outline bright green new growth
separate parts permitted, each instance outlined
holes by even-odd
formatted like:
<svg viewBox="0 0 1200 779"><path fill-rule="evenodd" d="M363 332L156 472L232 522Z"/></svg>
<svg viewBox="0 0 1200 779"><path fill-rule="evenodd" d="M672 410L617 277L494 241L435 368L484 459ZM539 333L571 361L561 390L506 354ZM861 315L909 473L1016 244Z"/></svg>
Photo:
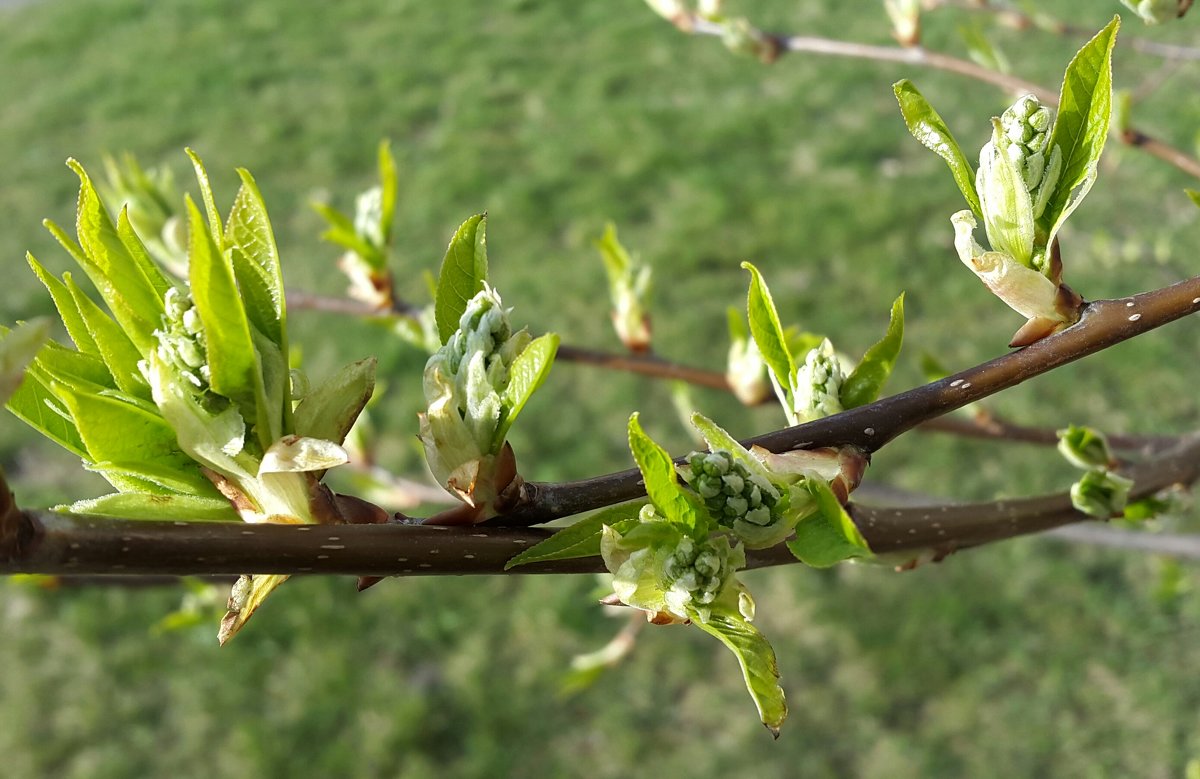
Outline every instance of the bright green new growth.
<svg viewBox="0 0 1200 779"><path fill-rule="evenodd" d="M534 339L523 329L514 333L498 293L488 285L484 216L471 217L458 229L447 250L436 294L435 311L443 344L427 361L424 372L425 411L420 417L420 435L431 471L440 484L474 510L468 521L479 522L496 515L513 484L518 484L511 449L505 449L506 434L533 393L546 378L558 347L558 336L551 333ZM456 316L453 327L447 329L446 319ZM470 298L463 299L466 290L477 289Z"/></svg>
<svg viewBox="0 0 1200 779"><path fill-rule="evenodd" d="M176 275L185 276L187 251L185 226L178 209L180 200L169 168L143 169L134 156L127 153L118 160L110 156L104 158L106 181L101 184L101 189L107 201L126 209L131 226L155 259L167 267Z"/></svg>
<svg viewBox="0 0 1200 779"><path fill-rule="evenodd" d="M1117 461L1104 435L1095 429L1073 425L1066 429L1058 431L1059 439L1058 450L1071 464L1086 471L1079 481L1072 485L1070 492L1072 503L1076 509L1091 516L1106 519L1121 515L1125 512L1129 492L1133 485L1133 481L1116 473Z"/></svg>
<svg viewBox="0 0 1200 779"><path fill-rule="evenodd" d="M1124 513L1133 481L1114 472L1101 469L1089 470L1079 481L1072 485L1070 492L1072 503L1077 510L1094 517L1105 519L1120 516Z"/></svg>
<svg viewBox="0 0 1200 779"><path fill-rule="evenodd" d="M595 242L605 266L612 306L611 316L615 331L623 344L632 351L641 352L650 349L650 322L649 311L652 271L651 267L632 254L620 243L615 225L609 223L602 238Z"/></svg>
<svg viewBox="0 0 1200 779"><path fill-rule="evenodd" d="M49 228L93 281L111 315L94 302L66 273L60 281L29 256L30 266L49 291L76 349L51 343L31 365L26 380L8 404L17 416L82 458L86 467L103 475L119 492L69 506L73 512L134 519L160 518L173 508L194 519L289 523L331 522L328 499L318 481L326 469L347 461L340 443L372 391L374 363L364 363L309 396L321 399L321 421L312 423L307 399L296 408L284 356L287 351L282 275L268 217L257 186L246 171L223 230L202 163L192 154L208 218L189 199L188 286L183 289L166 278L151 259L124 209L114 224L85 170L73 160L69 163L80 177L78 244L52 223ZM222 642L236 632L266 595L287 577L249 577L244 583L246 609L233 608L221 629Z"/></svg>
<svg viewBox="0 0 1200 779"><path fill-rule="evenodd" d="M382 310L392 306L392 278L388 266L397 193L397 173L389 142L385 140L380 143L378 151L379 183L358 195L355 202L355 211L352 217L325 203L313 203L313 208L326 219L328 227L321 237L325 240L340 246L346 250L339 261L339 266L351 282L349 290L350 295Z"/></svg>

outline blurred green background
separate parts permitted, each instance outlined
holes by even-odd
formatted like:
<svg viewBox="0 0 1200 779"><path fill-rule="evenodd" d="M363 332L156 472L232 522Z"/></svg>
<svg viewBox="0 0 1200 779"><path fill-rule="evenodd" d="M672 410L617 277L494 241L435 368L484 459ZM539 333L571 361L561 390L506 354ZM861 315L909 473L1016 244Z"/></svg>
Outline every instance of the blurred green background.
<svg viewBox="0 0 1200 779"><path fill-rule="evenodd" d="M611 218L625 243L656 266L656 347L683 362L722 369L726 345L724 309L745 299L745 258L765 271L785 320L832 335L841 349L857 355L882 332L892 298L907 289L909 333L892 391L921 382L916 358L926 350L956 370L1000 353L1020 320L958 266L948 217L962 202L943 164L906 135L889 85L911 76L970 150L982 144L1006 99L997 90L945 74L853 60L788 57L769 68L673 30L637 0L448 2L39 0L0 7L0 252L8 266L0 296L4 322L48 312L50 303L21 260L26 249L58 271L69 261L38 224L46 216L71 224L76 181L61 162L74 155L98 173L103 153L128 151L189 181L185 144L203 154L223 204L233 197L236 165L251 168L266 194L291 287L340 295L345 286L308 201L326 197L345 209L372 180L376 142L391 137L401 172L396 268L401 294L423 302L422 270L434 268L453 229L469 214L487 210L492 275L519 322L584 347L618 348L608 324L603 269L591 244ZM759 726L731 655L695 630L645 629L628 661L578 694L560 692L571 657L600 647L622 627L593 604L598 581L589 578L395 579L359 596L350 580L298 579L282 589L228 648L217 649L213 621L164 633L152 628L181 603L182 589L44 589L18 582L0 584L0 770L5 777L298 776L397 777L1180 776L1200 751L1200 570L1152 556L1027 539L973 551L904 575L870 565L746 574L759 603L759 624L777 649L792 712L778 743ZM1128 294L1197 273L1200 213L1180 191L1197 183L1164 163L1112 143L1095 190L1063 238L1068 282L1090 299ZM1027 425L1090 423L1115 432L1175 432L1197 427L1195 321L1170 326L1005 393L989 407ZM629 467L623 424L631 410L675 453L691 446L662 384L560 363L511 436L527 479L560 481ZM869 478L961 500L1066 489L1075 474L1050 450L911 435L876 456ZM424 473L415 437L423 355L368 324L301 312L290 321L311 375L375 353L388 390L376 409L383 464L404 475ZM1194 154L1200 119L1200 63L1164 63L1118 46L1115 83L1136 91L1135 121ZM101 494L104 484L7 417L0 458L26 506ZM888 44L888 24L879 3L758 1L733 4L768 28ZM1020 74L1050 85L1082 41L1002 30L994 36ZM697 389L696 406L742 436L781 426L782 415ZM944 8L926 19L929 46L965 55L958 28L986 18ZM1196 18L1151 30L1130 16L1121 35L1200 44ZM1100 29L1119 4L1039 3L1090 29Z"/></svg>

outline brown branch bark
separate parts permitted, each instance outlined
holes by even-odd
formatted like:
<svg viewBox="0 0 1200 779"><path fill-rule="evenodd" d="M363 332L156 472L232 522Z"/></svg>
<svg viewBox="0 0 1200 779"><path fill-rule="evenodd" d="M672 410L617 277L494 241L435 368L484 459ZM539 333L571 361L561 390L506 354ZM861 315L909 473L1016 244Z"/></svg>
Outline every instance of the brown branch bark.
<svg viewBox="0 0 1200 779"><path fill-rule="evenodd" d="M381 525L249 525L233 523L146 522L89 518L43 511L20 513L28 542L16 559L0 560L0 573L36 573L58 575L138 575L167 576L237 574L252 571L262 574L333 574L382 576L500 574L511 557L552 534L546 529L477 526L456 528L400 523ZM851 514L871 547L879 554L923 555L938 559L957 550L1092 519L1074 510L1066 493L1020 500L957 505L886 508L851 505ZM1132 497L1146 496L1173 484L1190 484L1200 475L1200 435L1192 435L1165 454L1128 471L1135 481ZM602 562L594 557L516 567L511 574L603 572ZM796 563L785 546L748 553L749 569Z"/></svg>

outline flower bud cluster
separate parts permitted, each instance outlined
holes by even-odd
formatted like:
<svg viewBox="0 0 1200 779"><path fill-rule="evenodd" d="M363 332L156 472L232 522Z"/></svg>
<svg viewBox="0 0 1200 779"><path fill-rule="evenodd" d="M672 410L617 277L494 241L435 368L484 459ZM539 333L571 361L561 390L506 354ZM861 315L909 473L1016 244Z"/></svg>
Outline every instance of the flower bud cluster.
<svg viewBox="0 0 1200 779"><path fill-rule="evenodd" d="M690 486L699 494L717 522L722 526L731 528L740 520L764 528L778 519L774 512L781 498L778 490L759 475L750 473L748 469L728 452L720 450L712 453L693 452L688 458L690 469L687 480Z"/></svg>
<svg viewBox="0 0 1200 779"><path fill-rule="evenodd" d="M709 539L699 543L689 536L684 536L664 562L663 573L666 592L665 599L671 611L679 615L687 614L690 608L706 619L711 605L721 593L733 572L733 568L730 564L730 547L725 539Z"/></svg>
<svg viewBox="0 0 1200 779"><path fill-rule="evenodd" d="M994 133L993 142L1015 167L1020 174L1026 189L1030 193L1034 219L1040 217L1045 208L1046 202L1061 172L1061 152L1056 149L1047 155L1051 116L1050 109L1041 105L1035 96L1028 94L1021 97L1003 113L1000 119L1000 132Z"/></svg>
<svg viewBox="0 0 1200 779"><path fill-rule="evenodd" d="M189 294L171 286L164 296L165 312L162 321L163 327L155 332L158 342L157 353L159 358L189 382L199 393L209 390L210 375L203 329L199 314Z"/></svg>
<svg viewBox="0 0 1200 779"><path fill-rule="evenodd" d="M798 424L840 413L843 409L840 399L840 391L845 375L829 339L824 339L820 345L809 351L802 366L797 371L793 403Z"/></svg>

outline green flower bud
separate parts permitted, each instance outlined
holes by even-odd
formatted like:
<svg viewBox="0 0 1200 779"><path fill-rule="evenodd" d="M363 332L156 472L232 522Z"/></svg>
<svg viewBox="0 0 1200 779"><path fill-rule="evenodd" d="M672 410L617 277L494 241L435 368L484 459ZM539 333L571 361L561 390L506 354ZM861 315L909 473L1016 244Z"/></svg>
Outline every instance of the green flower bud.
<svg viewBox="0 0 1200 779"><path fill-rule="evenodd" d="M186 379L198 393L208 392L210 373L204 336L198 313L189 294L171 286L164 296L164 312L161 328L154 333L158 341L157 354L164 364Z"/></svg>
<svg viewBox="0 0 1200 779"><path fill-rule="evenodd" d="M735 569L744 565L745 561L740 545L731 548L728 539L717 537L699 543L689 536L684 536L666 558L661 571L667 610L678 616L688 618L697 615L703 622L708 620L713 605L732 578Z"/></svg>
<svg viewBox="0 0 1200 779"><path fill-rule="evenodd" d="M503 408L502 396L508 386L511 364L531 341L527 331L513 332L499 295L487 285L468 304L460 319L458 330L427 361L424 376L424 390L427 408L420 421L420 434L431 470L439 482L473 506L488 504L495 498L493 479L502 442L496 440Z"/></svg>
<svg viewBox="0 0 1200 779"><path fill-rule="evenodd" d="M727 451L719 450L711 453L693 452L688 457L689 468L685 476L686 481L701 497L714 518L723 527L735 529L738 522L746 522L759 527L769 526L780 518L775 510L780 500L780 492L762 476L752 473Z"/></svg>
<svg viewBox="0 0 1200 779"><path fill-rule="evenodd" d="M1123 514L1127 501L1129 492L1133 485L1134 481L1107 470L1091 470L1072 486L1070 493L1073 506L1079 511L1092 516L1106 519Z"/></svg>
<svg viewBox="0 0 1200 779"><path fill-rule="evenodd" d="M1025 266L1040 269L1044 247L1035 252L1035 221L1041 216L1061 174L1062 153L1059 148L1047 149L1052 115L1033 95L1023 95L1006 110L999 119L993 119L993 138L981 149L976 184L988 239L993 250L1009 255Z"/></svg>
<svg viewBox="0 0 1200 779"><path fill-rule="evenodd" d="M825 338L820 345L810 350L806 356L804 363L797 371L794 390L794 410L800 424L841 412L840 391L845 375L829 340Z"/></svg>

